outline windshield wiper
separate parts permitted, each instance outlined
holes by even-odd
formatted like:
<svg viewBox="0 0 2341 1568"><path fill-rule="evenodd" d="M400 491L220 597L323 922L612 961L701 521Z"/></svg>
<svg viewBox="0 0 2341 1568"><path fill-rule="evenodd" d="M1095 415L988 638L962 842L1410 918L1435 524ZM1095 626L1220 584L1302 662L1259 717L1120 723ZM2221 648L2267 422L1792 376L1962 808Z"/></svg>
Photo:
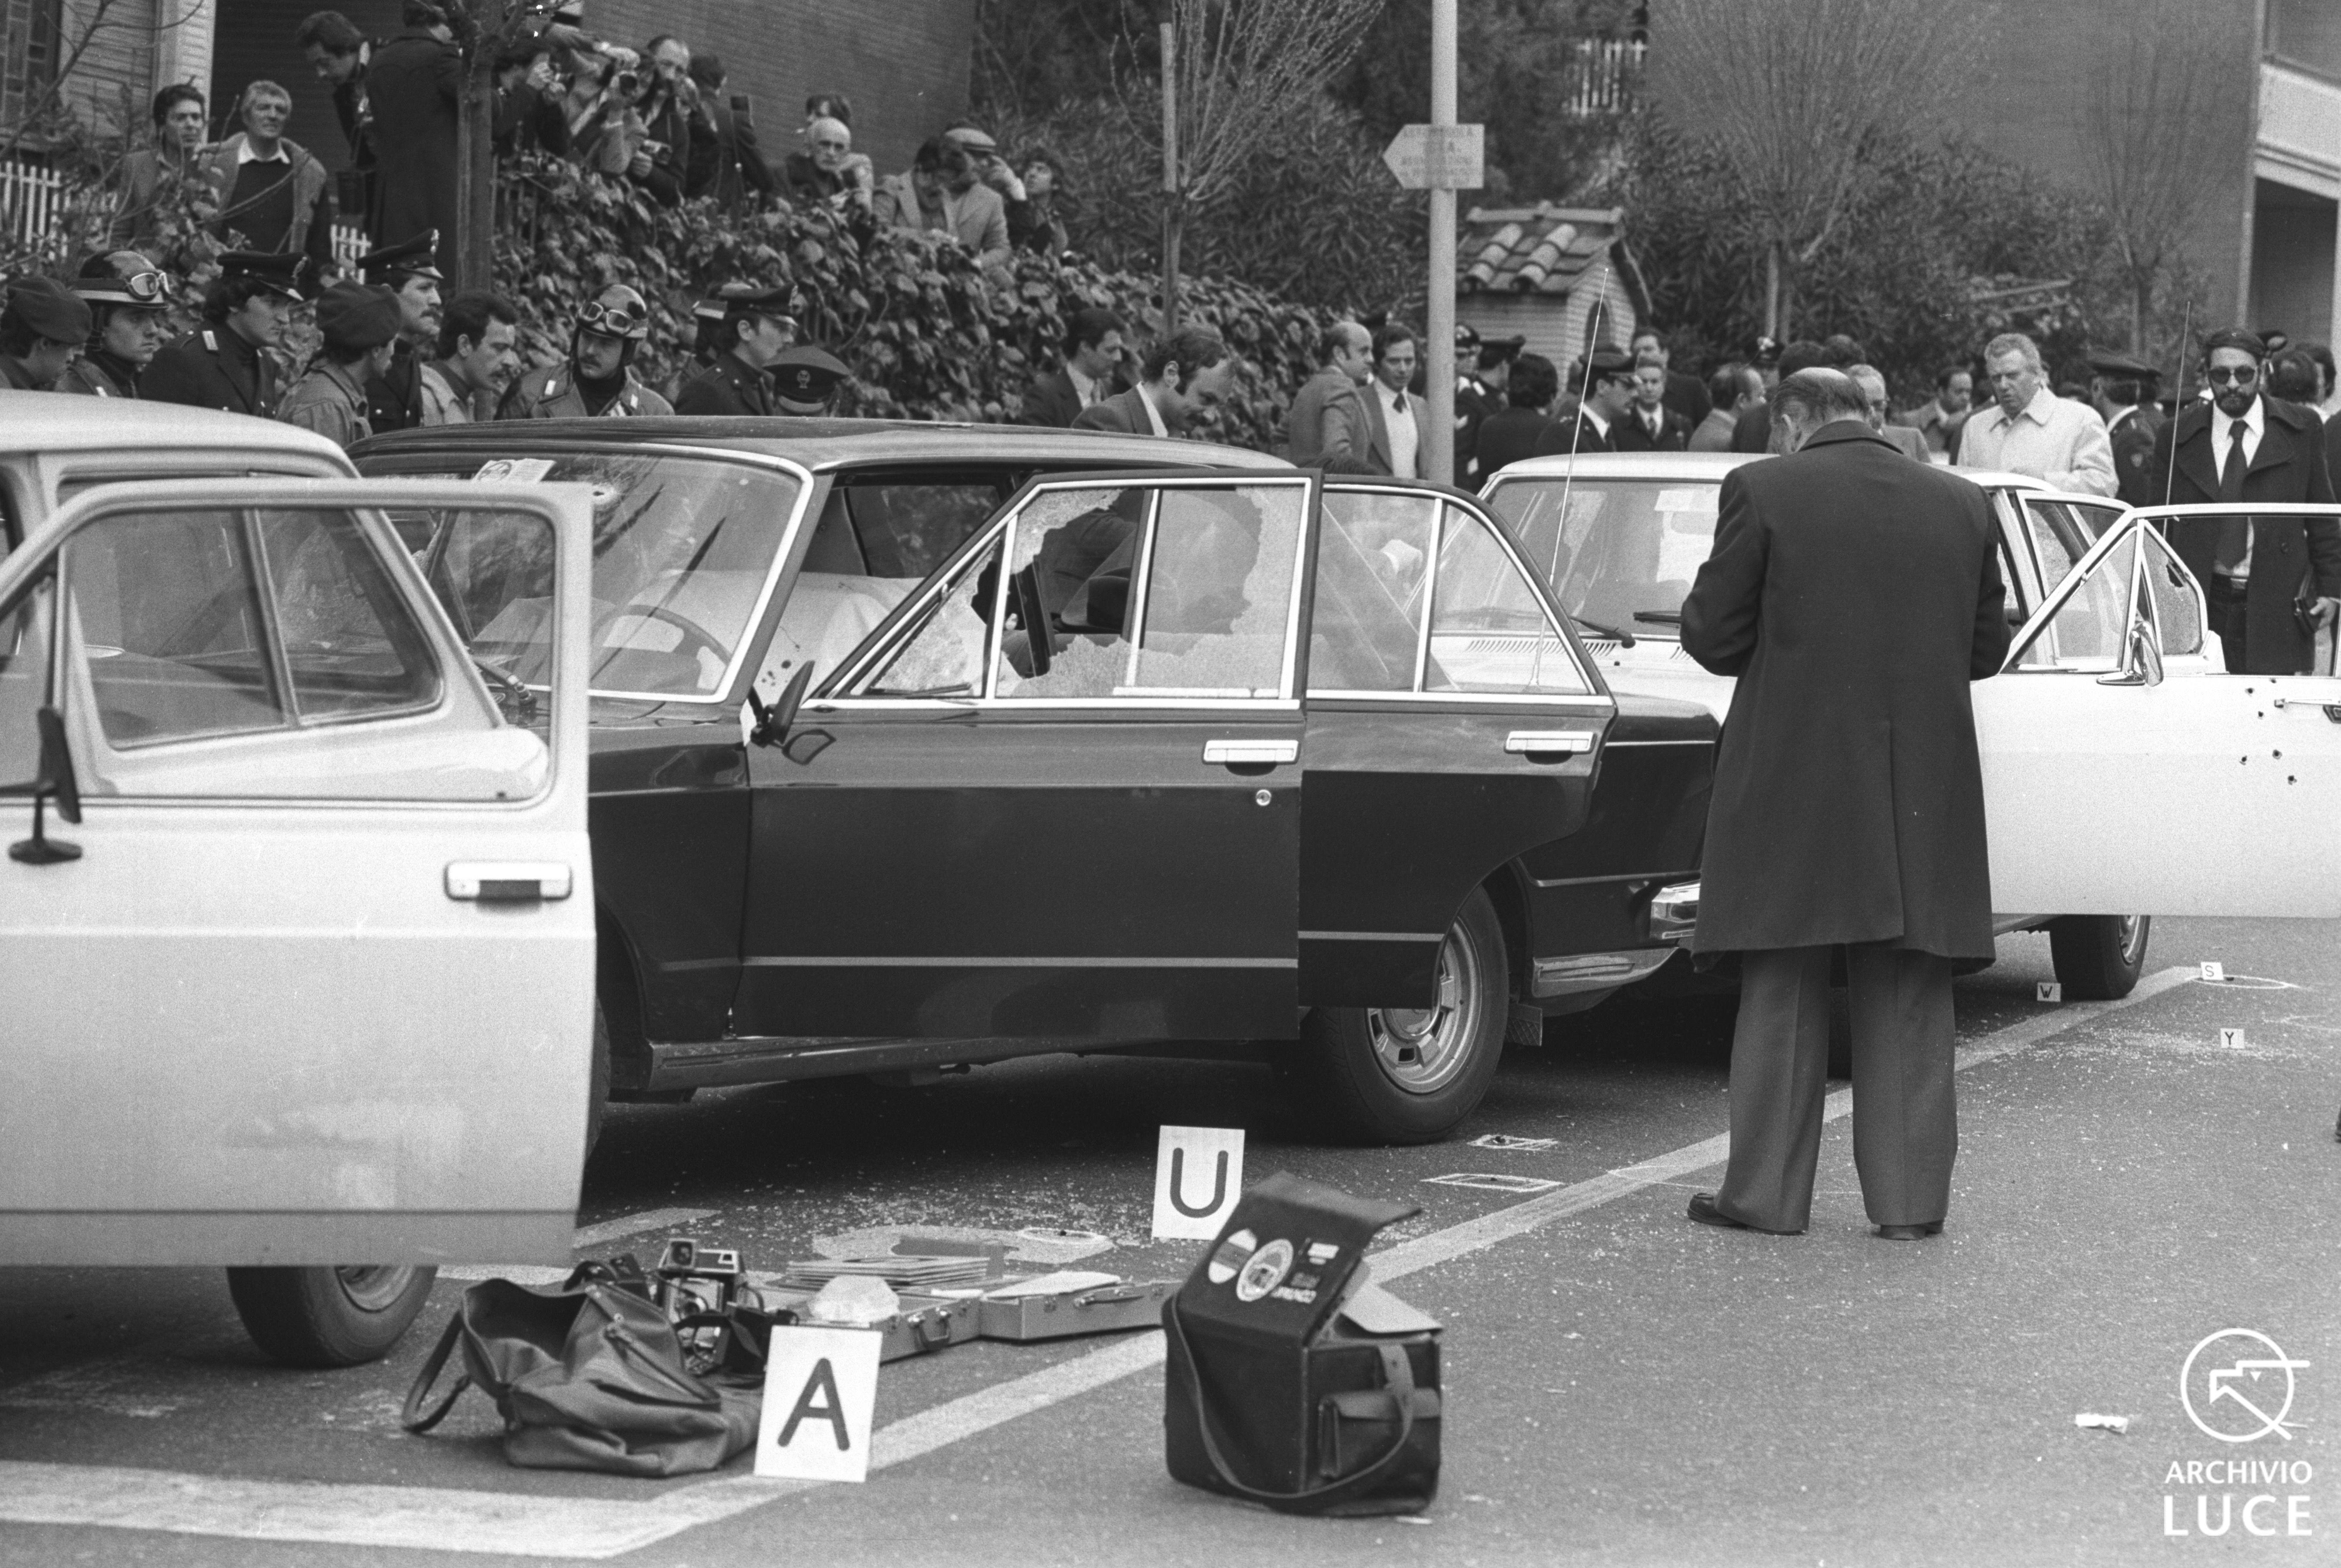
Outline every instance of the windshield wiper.
<svg viewBox="0 0 2341 1568"><path fill-rule="evenodd" d="M1621 647L1634 647L1638 640L1630 631L1610 627L1573 613L1569 617L1578 626L1600 637L1617 641Z"/></svg>
<svg viewBox="0 0 2341 1568"><path fill-rule="evenodd" d="M1683 618L1680 611L1651 610L1636 611L1634 617L1636 621L1680 626Z"/></svg>
<svg viewBox="0 0 2341 1568"><path fill-rule="evenodd" d="M495 690L499 708L504 711L509 722L523 725L533 722L537 718L537 697L533 690L509 674L474 655L471 660Z"/></svg>

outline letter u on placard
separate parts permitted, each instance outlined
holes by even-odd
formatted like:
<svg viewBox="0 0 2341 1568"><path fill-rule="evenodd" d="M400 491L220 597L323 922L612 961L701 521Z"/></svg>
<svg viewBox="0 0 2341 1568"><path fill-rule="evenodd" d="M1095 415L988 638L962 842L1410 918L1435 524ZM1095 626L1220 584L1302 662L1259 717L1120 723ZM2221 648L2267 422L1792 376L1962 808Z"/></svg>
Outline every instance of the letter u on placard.
<svg viewBox="0 0 2341 1568"><path fill-rule="evenodd" d="M1160 1130L1152 1230L1155 1239L1214 1239L1242 1190L1243 1129L1164 1126Z"/></svg>

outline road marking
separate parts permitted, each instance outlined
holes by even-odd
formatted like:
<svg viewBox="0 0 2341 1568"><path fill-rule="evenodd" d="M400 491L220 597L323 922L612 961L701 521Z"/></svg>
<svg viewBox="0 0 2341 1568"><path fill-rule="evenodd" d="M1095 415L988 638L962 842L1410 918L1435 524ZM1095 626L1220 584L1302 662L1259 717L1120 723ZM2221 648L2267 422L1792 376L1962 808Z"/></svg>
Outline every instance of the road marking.
<svg viewBox="0 0 2341 1568"><path fill-rule="evenodd" d="M740 1475L686 1485L637 1503L445 1488L234 1480L150 1470L0 1461L0 1522L117 1527L234 1538L544 1557L607 1559L747 1512L817 1484ZM1078 1356L904 1417L876 1433L872 1470L891 1468L1161 1365L1165 1345L1159 1331L1122 1337ZM1373 1278L1385 1284L1481 1250L1727 1159L1728 1136L1717 1136L1372 1254ZM1954 1070L1964 1071L2163 994L2197 977L2194 970L2170 968L2147 978L2122 1001L2074 1004L1996 1030L1959 1047ZM1823 1119L1838 1120L1852 1109L1849 1088L1827 1097ZM682 1210L633 1217L654 1229Z"/></svg>
<svg viewBox="0 0 2341 1568"><path fill-rule="evenodd" d="M580 1228L573 1237L573 1247L580 1251L633 1235L660 1230L671 1231L715 1216L715 1211L698 1208L661 1208ZM478 1281L501 1277L526 1286L559 1285L568 1278L572 1269L547 1265L481 1264L442 1266L437 1273L442 1280Z"/></svg>

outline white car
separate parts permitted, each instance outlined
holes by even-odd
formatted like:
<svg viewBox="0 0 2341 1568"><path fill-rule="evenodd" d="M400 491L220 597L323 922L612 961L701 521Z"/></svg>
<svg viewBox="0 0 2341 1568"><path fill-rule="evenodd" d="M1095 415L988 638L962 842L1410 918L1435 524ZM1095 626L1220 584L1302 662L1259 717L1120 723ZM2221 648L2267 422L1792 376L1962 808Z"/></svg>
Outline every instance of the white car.
<svg viewBox="0 0 2341 1568"><path fill-rule="evenodd" d="M1723 476L1751 455L1640 453L1541 458L1509 465L1489 480L1483 496L1546 573L1614 690L1699 701L1723 719L1735 682L1703 670L1679 646L1680 606L1712 545ZM2102 811L2107 796L2130 792L2128 745L2072 757L2056 771L2074 795L2056 805L2037 787L2049 750L2090 736L2112 743L2096 726L2126 708L2115 694L2062 685L2045 695L2037 682L1995 680L1976 688L1983 739L1998 932L2045 928L2065 993L2074 999L2117 997L2129 992L2143 971L2151 923L2141 908L2173 914L2204 912L2175 883L2163 898L2112 907L2083 900L2080 888L2104 887L2102 878L2075 878L2068 892L2041 868L2075 868L2061 845L2105 843L2096 832L2069 833L2073 812ZM2084 559L2097 560L2127 512L2118 501L2057 492L2027 475L1961 471L1989 492L2012 625L2019 628L2010 673L2033 673L2021 649L2040 646L2036 628ZM2225 677L2205 638L2199 588L2157 536L2135 563L2159 586L2142 610L2155 635L2160 674ZM1696 885L1661 889L1654 901L1653 929L1687 936L1696 907ZM2012 704L2018 687L2034 700L2027 712L2050 729L2037 738L1989 719ZM2158 802L2170 818L2152 838L2159 839L2185 822L2181 795ZM2253 725L2239 705L2229 719L2240 742Z"/></svg>
<svg viewBox="0 0 2341 1568"><path fill-rule="evenodd" d="M283 1360L335 1365L382 1355L420 1308L437 1263L459 1258L569 1259L586 1130L595 958L585 754L591 504L583 487L241 477L98 484L27 530L0 571L0 1265L229 1265L231 1290L254 1338ZM535 592L557 626L557 676L542 700L477 671L381 509L399 503L492 511L558 561ZM241 467L268 468L269 429L256 422L176 410ZM106 405L51 397L88 422Z"/></svg>

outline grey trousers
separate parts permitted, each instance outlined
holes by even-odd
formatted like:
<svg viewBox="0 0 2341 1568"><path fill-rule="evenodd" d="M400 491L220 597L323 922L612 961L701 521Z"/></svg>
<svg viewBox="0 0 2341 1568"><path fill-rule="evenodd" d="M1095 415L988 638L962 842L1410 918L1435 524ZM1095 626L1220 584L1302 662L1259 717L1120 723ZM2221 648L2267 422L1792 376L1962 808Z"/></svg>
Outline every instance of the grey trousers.
<svg viewBox="0 0 2341 1568"><path fill-rule="evenodd" d="M1957 1142L1953 1074L1955 1042L1950 960L1879 942L1846 947L1851 1017L1855 1158L1868 1217L1878 1225L1925 1225L1945 1219ZM1745 952L1730 1077L1730 1156L1716 1207L1729 1217L1771 1231L1801 1231L1808 1224L1822 1120L1830 1024L1831 947Z"/></svg>

